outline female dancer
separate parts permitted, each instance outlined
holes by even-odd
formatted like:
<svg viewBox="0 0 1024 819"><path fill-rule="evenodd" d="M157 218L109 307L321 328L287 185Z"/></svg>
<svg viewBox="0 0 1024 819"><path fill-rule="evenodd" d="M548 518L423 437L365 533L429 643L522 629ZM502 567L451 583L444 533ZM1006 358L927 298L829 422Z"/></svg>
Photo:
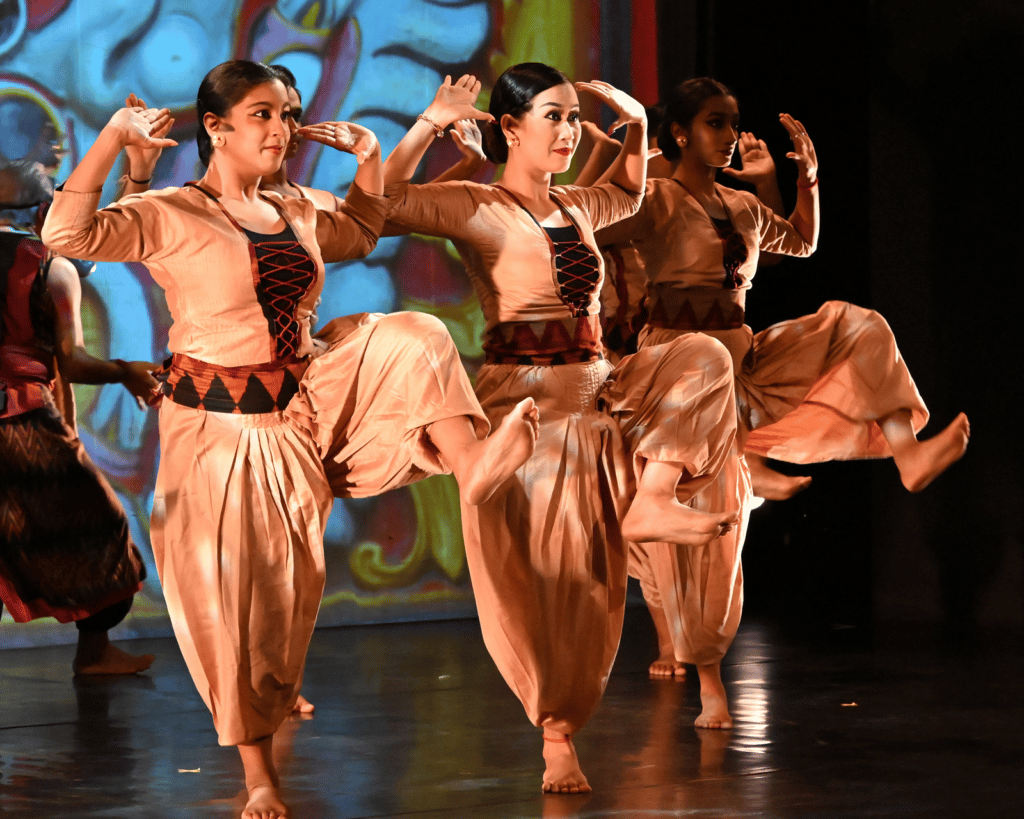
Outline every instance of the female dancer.
<svg viewBox="0 0 1024 819"><path fill-rule="evenodd" d="M737 454L715 482L692 501L696 509L740 511L740 525L704 548L676 549L638 543L631 559L649 601L661 609L679 661L697 665L703 705L697 727L728 728L732 723L720 674L720 661L736 633L742 604L741 550L752 495L742 449L796 463L892 456L909 491L919 491L964 453L970 428L962 414L934 438L918 443L916 436L928 414L884 320L875 312L839 302L827 302L815 315L779 324L755 335L743 322L743 305L761 250L801 256L813 253L818 237L817 159L803 124L784 113L780 118L795 144L789 155L799 168L797 206L788 221L766 208L755 196L715 184L715 171L728 165L738 141L736 100L725 86L707 78L685 81L669 99L658 142L665 158L676 163L671 178L649 180L644 201L637 215L600 233L601 244L630 243L640 255L648 279L649 317L640 337L641 349L650 349L692 333L709 334L722 341L732 354L736 377L735 393L740 423ZM700 594L691 591L694 578L710 579Z"/></svg>
<svg viewBox="0 0 1024 819"><path fill-rule="evenodd" d="M128 520L113 491L89 457L75 431L74 400L69 383L122 383L143 406L157 385L148 362L106 361L92 357L84 348L80 310L81 287L77 270L68 259L50 256L32 233L12 230L12 226L32 230L38 212L52 198L52 185L39 165L15 161L0 170L0 323L0 600L18 623L50 615L61 622L75 621L79 639L73 666L75 674L127 674L146 670L154 659L152 655L133 656L110 644L107 633L127 615L146 572L142 559L130 536Z"/></svg>
<svg viewBox="0 0 1024 819"><path fill-rule="evenodd" d="M621 634L626 582L626 539L701 545L730 527L736 518L728 513L706 514L680 504L715 474L734 447L731 364L724 349L714 340L695 336L639 353L614 368L601 355L599 292L602 270L592 231L636 211L643 186L646 161L645 118L640 104L603 82L572 84L557 69L531 62L504 71L493 89L486 129L489 159L506 165L500 185L453 182L416 186L407 184L430 141L458 117L443 101L453 88L449 79L385 164L390 226L451 239L468 267L486 318L485 361L475 386L488 417L495 424L528 395L542 408L540 436L535 454L483 505L462 507L467 556L485 642L505 680L520 699L531 721L543 729L544 791L574 793L589 790L570 738L587 723L602 695ZM627 128L624 151L613 168L610 184L589 188L551 187L551 175L567 170L581 133L577 87L608 103Z"/></svg>
<svg viewBox="0 0 1024 819"><path fill-rule="evenodd" d="M287 91L269 67L236 60L213 68L201 85L197 96L199 153L209 168L199 184L140 194L97 212L99 190L121 149L130 144L159 148L172 142L150 136L167 125L168 111L123 109L114 115L56 197L43 231L44 241L73 255L99 260L144 262L166 293L173 320L169 345L173 353L161 408L161 459L153 509L153 547L175 633L196 685L212 713L221 744L239 746L249 797L244 819L287 816L271 754L272 735L294 706L324 581L322 535L333 496L369 496L448 469L454 472L468 503L482 502L531 454L536 438L536 409L524 400L492 437L481 440L487 426L449 335L437 320L418 314L352 316L330 322L317 340L310 338L308 317L323 281L323 262L364 255L373 248L384 215L379 147L372 133L356 125L337 124L338 138L360 162L344 213L317 211L310 202L258 192L260 178L277 170L289 139Z"/></svg>

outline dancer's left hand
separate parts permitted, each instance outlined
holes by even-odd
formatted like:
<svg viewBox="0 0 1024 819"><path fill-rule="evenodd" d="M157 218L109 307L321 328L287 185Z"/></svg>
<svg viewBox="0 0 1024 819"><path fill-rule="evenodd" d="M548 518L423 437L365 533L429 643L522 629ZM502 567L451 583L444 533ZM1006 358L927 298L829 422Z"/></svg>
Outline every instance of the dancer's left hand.
<svg viewBox="0 0 1024 819"><path fill-rule="evenodd" d="M311 125L302 126L297 132L302 137L354 155L360 165L375 155L380 156L380 146L374 133L365 127L349 122L336 122L330 121Z"/></svg>
<svg viewBox="0 0 1024 819"><path fill-rule="evenodd" d="M785 155L796 163L798 168L798 185L805 188L814 185L817 179L818 163L814 146L802 123L788 114L782 113L779 120L788 132L793 143L793 150Z"/></svg>
<svg viewBox="0 0 1024 819"><path fill-rule="evenodd" d="M575 82L575 88L579 91L585 91L591 94L609 106L616 113L617 118L608 131L609 135L623 126L634 123L646 123L646 115L644 107L636 100L624 92L605 82L595 80L590 82Z"/></svg>
<svg viewBox="0 0 1024 819"><path fill-rule="evenodd" d="M483 138L480 129L475 120L471 119L463 119L455 122L450 132L452 138L459 150L467 160L483 163L486 159L483 147Z"/></svg>
<svg viewBox="0 0 1024 819"><path fill-rule="evenodd" d="M757 139L751 132L741 132L738 144L740 162L740 168L724 168L723 173L741 181L757 186L764 184L772 180L776 172L776 167L773 159L764 141Z"/></svg>

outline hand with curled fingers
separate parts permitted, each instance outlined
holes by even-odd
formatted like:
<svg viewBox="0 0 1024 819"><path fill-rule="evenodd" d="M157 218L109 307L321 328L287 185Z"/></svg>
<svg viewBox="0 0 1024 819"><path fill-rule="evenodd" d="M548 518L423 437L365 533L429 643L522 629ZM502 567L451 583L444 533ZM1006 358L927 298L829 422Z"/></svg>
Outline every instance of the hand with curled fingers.
<svg viewBox="0 0 1024 819"><path fill-rule="evenodd" d="M764 141L757 139L751 132L741 132L738 144L740 162L740 168L723 168L724 173L740 181L759 186L771 180L775 175L776 167L773 159Z"/></svg>
<svg viewBox="0 0 1024 819"><path fill-rule="evenodd" d="M160 365L144 361L117 361L123 373L122 384L134 397L136 402L140 409L144 409L147 405L154 406L160 402L162 396L161 385L153 376L153 372L160 369Z"/></svg>
<svg viewBox="0 0 1024 819"><path fill-rule="evenodd" d="M147 147L133 144L125 146L125 150L129 160L128 169L128 176L138 182L147 182L152 175L153 170L163 150L163 146ZM166 138L176 120L172 117L168 117L162 126L152 132L150 136L156 139ZM135 109L147 109L145 102L132 92L125 100L125 107Z"/></svg>
<svg viewBox="0 0 1024 819"><path fill-rule="evenodd" d="M813 187L817 182L818 163L813 143L807 133L804 125L789 114L782 113L779 120L788 132L793 144L793 150L785 155L796 163L798 170L798 186L805 188Z"/></svg>
<svg viewBox="0 0 1024 819"><path fill-rule="evenodd" d="M115 131L123 148L135 147L143 149L158 150L168 147L177 146L177 142L164 136L169 130L174 121L168 109L145 108L140 105L118 109L105 126Z"/></svg>
<svg viewBox="0 0 1024 819"><path fill-rule="evenodd" d="M481 88L481 82L473 75L466 74L453 83L449 74L438 89L432 102L424 112L421 118L434 128L443 130L456 121L467 119L493 121L493 117L488 113L475 108L475 104Z"/></svg>
<svg viewBox="0 0 1024 819"><path fill-rule="evenodd" d="M624 92L605 82L595 80L590 82L577 82L573 85L579 91L584 91L596 97L607 105L613 110L617 117L609 129L608 134L613 133L622 126L637 123L646 123L646 113L643 105Z"/></svg>
<svg viewBox="0 0 1024 819"><path fill-rule="evenodd" d="M305 139L318 142L341 151L353 154L361 166L367 159L380 154L380 146L374 133L365 127L349 122L328 121L311 125L302 126L297 133Z"/></svg>
<svg viewBox="0 0 1024 819"><path fill-rule="evenodd" d="M467 160L482 162L487 159L484 152L482 134L475 120L471 119L464 119L456 122L450 133L453 140L460 151Z"/></svg>

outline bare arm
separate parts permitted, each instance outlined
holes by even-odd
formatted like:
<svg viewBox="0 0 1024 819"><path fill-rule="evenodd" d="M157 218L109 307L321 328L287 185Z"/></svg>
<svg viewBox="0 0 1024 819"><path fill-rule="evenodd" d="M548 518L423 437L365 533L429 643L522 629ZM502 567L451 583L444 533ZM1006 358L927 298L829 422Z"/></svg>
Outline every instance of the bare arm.
<svg viewBox="0 0 1024 819"><path fill-rule="evenodd" d="M56 356L59 371L68 382L88 384L121 383L136 399L140 407L157 399L159 384L150 372L159 368L159 365L143 361L124 362L119 360L109 361L92 356L85 349L81 317L81 286L77 271L67 259L57 257L51 262L47 284L56 308Z"/></svg>
<svg viewBox="0 0 1024 819"><path fill-rule="evenodd" d="M408 181L412 178L424 154L439 130L443 131L450 124L462 119L492 120L491 115L473 108L482 84L472 75L464 75L453 84L450 76L446 76L432 103L416 121L388 158L384 165L384 184L389 185Z"/></svg>
<svg viewBox="0 0 1024 819"><path fill-rule="evenodd" d="M613 132L623 125L627 126L622 148L605 175L609 181L628 191L639 194L644 191L646 180L647 154L647 121L644 107L630 96L608 84L600 81L575 83L577 90L588 92L607 104L616 112L617 118L609 130Z"/></svg>
<svg viewBox="0 0 1024 819"><path fill-rule="evenodd" d="M622 149L622 144L602 131L597 125L586 120L582 126L594 143L590 154L583 168L573 184L579 186L587 187L596 184L600 181L608 181L603 178Z"/></svg>
<svg viewBox="0 0 1024 819"><path fill-rule="evenodd" d="M795 149L786 155L797 164L798 170L797 186L798 190L796 206L789 220L812 249L816 248L819 234L819 194L817 184L818 163L814 147L803 125L788 114L780 114L780 120L789 133Z"/></svg>

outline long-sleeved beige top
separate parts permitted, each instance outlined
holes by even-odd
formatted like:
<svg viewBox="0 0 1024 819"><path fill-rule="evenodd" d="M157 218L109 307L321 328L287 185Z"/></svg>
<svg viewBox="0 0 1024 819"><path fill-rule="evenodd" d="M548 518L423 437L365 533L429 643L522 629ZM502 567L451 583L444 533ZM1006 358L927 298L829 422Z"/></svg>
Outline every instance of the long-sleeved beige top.
<svg viewBox="0 0 1024 819"><path fill-rule="evenodd" d="M499 186L458 181L420 185L399 184L386 186L385 195L388 199L388 225L401 231L451 238L470 274L489 330L501 323L542 321L572 317L571 309L559 296L556 266L547 234L507 191ZM551 195L575 225L584 243L600 258L593 232L637 212L642 195L631 193L613 184L586 187L560 186L551 188ZM600 280L591 296L586 315L599 315Z"/></svg>
<svg viewBox="0 0 1024 819"><path fill-rule="evenodd" d="M99 261L140 262L146 265L158 285L164 289L173 322L169 332L169 349L212 364L233 367L274 362L276 355L275 340L256 294L258 277L253 247L245 233L234 225L215 200L195 187L164 189L131 196L98 211L100 192L57 191L41 235L49 248L72 257ZM341 212L318 211L311 200L262 194L278 209L316 265L316 280L296 304L294 317L301 329L297 355L305 356L314 350L308 320L324 282L324 263L365 256L374 249L384 219L385 197L366 193L353 184Z"/></svg>
<svg viewBox="0 0 1024 819"><path fill-rule="evenodd" d="M677 288L722 287L725 279L722 242L710 218L696 199L673 179L648 179L644 200L637 214L598 233L597 239L601 246L630 244L638 251L648 282L653 285ZM813 249L790 222L763 205L753 194L716 184L715 188L725 207L733 227L742 238L747 250L747 258L737 271L741 279L738 289L748 289L756 272L759 250L795 256L809 256Z"/></svg>

